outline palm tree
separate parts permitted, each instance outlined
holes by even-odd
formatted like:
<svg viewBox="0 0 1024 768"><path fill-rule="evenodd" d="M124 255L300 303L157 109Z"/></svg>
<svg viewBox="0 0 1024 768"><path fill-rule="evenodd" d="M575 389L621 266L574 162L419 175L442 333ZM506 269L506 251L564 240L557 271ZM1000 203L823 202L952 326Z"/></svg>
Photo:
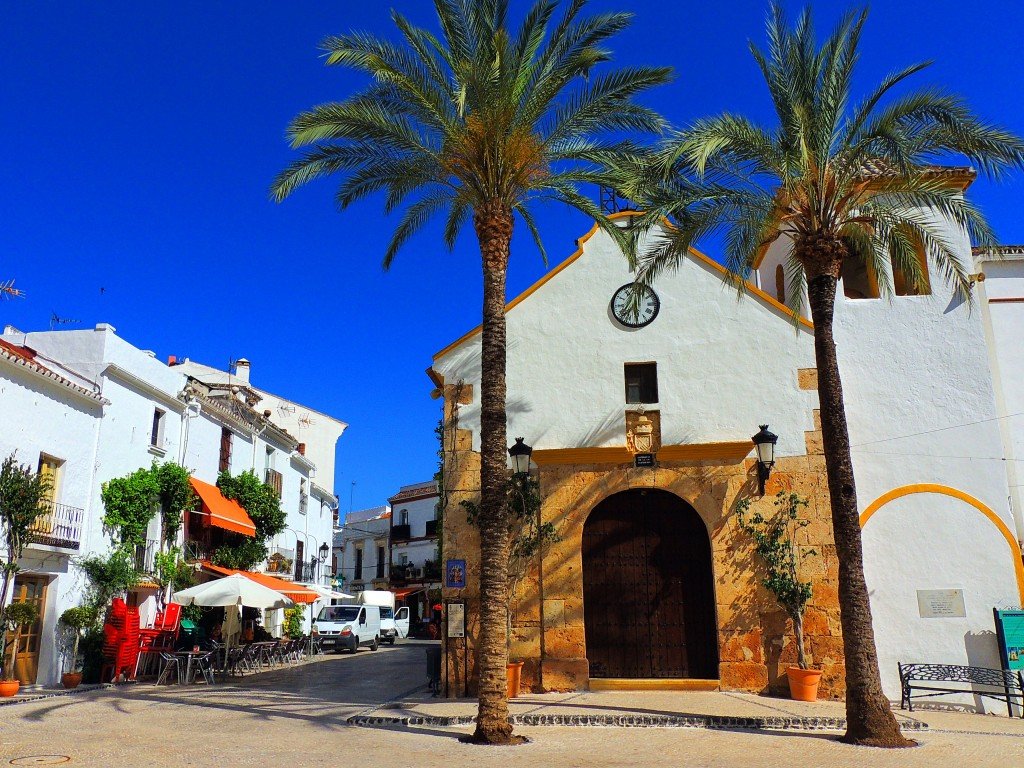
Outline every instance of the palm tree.
<svg viewBox="0 0 1024 768"><path fill-rule="evenodd" d="M357 32L325 39L326 64L351 67L371 76L369 87L343 101L321 105L296 117L287 130L293 147L312 147L273 182L272 195L279 202L316 177L335 174L343 177L335 199L341 210L364 196L384 191L386 211L405 208L382 261L386 270L402 245L434 215L445 213L444 240L450 250L470 215L479 244L483 275L480 518L481 547L479 668L479 713L475 741L508 744L512 739L506 696L506 621L510 520L506 508L506 274L514 223L518 216L544 254L530 206L542 200L561 201L595 219L623 248L631 248L631 235L611 222L580 189L581 184L609 184L614 169L633 167L639 151L623 134L660 132L663 122L655 112L633 101L636 95L669 79L669 68L620 68L598 75L593 70L610 58L603 42L628 26L630 14L613 12L581 17L586 0L571 0L557 19L559 0L536 0L513 33L508 26L507 0L433 0L441 31L440 37L392 12L401 43Z"/></svg>
<svg viewBox="0 0 1024 768"><path fill-rule="evenodd" d="M976 243L991 243L992 235L979 211L931 163L943 157L965 157L991 177L1023 163L1024 143L1011 133L978 120L960 99L935 89L890 99L890 90L928 65L920 63L889 75L859 104L852 101L851 83L866 11L848 13L822 45L817 47L810 10L804 11L791 29L778 5L773 5L768 22L768 50L750 46L767 84L777 115L777 125L768 130L732 113L698 121L666 140L642 188L622 187L628 195L645 203L648 226L666 216L673 225L640 260L636 279L643 284L680 264L692 243L716 232L724 238L727 264L738 280L749 275L759 254L780 237L791 241L787 271L793 313L801 311L806 296L813 322L824 454L839 567L839 587L847 685L847 742L885 746L907 746L882 692L863 566L857 498L841 382L832 330L835 292L845 264L873 271L882 289L890 291L889 266L916 282L926 279L916 251L920 248L960 296L970 301L969 264L942 228L943 219L964 230Z"/></svg>

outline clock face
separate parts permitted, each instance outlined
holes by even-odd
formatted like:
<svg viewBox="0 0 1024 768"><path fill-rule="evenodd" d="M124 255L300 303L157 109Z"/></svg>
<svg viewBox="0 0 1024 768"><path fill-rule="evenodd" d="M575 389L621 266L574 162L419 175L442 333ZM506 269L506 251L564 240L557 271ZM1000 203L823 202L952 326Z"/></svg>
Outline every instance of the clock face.
<svg viewBox="0 0 1024 768"><path fill-rule="evenodd" d="M617 321L628 328L642 328L651 323L657 316L660 309L660 299L651 287L645 286L638 289L632 283L621 286L614 294L611 301L611 310ZM639 289L639 300L636 304L631 306L631 300Z"/></svg>

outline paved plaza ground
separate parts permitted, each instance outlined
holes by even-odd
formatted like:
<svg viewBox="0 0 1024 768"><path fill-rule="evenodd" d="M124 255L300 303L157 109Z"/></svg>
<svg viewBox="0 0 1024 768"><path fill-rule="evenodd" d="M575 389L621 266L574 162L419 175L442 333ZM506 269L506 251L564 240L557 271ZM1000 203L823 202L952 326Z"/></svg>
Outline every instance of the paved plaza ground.
<svg viewBox="0 0 1024 768"><path fill-rule="evenodd" d="M328 656L298 666L270 671L212 687L128 685L0 707L0 765L141 766L373 766L443 766L447 768L499 766L787 766L1024 766L1024 721L991 715L926 710L900 714L907 722L929 726L912 734L921 744L912 750L889 751L849 747L836 742L837 732L824 730L718 729L675 727L634 728L545 726L516 728L532 743L514 748L482 748L458 742L471 726L406 725L396 722L372 728L349 725L351 717L377 717L399 722L406 717L436 719L473 713L473 702L432 700L424 694L424 644L411 642L373 653L365 649L357 655ZM806 705L785 700L725 693L605 692L524 697L513 704L513 714L699 716L804 718L842 716L842 705L830 701Z"/></svg>

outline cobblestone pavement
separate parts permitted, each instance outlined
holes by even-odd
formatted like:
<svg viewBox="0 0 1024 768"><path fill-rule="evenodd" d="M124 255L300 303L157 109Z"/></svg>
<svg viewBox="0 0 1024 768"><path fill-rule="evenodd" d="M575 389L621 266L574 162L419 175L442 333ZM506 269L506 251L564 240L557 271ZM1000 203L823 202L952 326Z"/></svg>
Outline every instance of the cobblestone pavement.
<svg viewBox="0 0 1024 768"><path fill-rule="evenodd" d="M949 712L915 712L913 718L927 722L931 730L913 734L921 746L910 750L888 751L849 747L836 742L837 733L825 731L717 730L690 728L519 727L532 743L515 748L484 748L463 744L457 739L472 727L353 727L345 721L360 714L388 714L428 707L471 708L468 703L432 703L413 690L422 687L425 663L422 644L411 643L352 656L331 656L300 666L273 671L209 688L204 685L185 687L124 686L0 708L0 765L139 766L342 766L368 763L377 768L396 766L503 766L777 766L793 764L839 766L1024 766L1024 727L1008 718ZM763 708L786 710L792 703L726 694L707 694L695 699L686 694L634 693L606 697L596 694L538 697L515 704L515 710L536 711L553 707L565 713L591 708L605 712L681 712L712 709L725 714ZM831 714L836 705L825 702L822 710ZM399 699L400 705L380 706Z"/></svg>

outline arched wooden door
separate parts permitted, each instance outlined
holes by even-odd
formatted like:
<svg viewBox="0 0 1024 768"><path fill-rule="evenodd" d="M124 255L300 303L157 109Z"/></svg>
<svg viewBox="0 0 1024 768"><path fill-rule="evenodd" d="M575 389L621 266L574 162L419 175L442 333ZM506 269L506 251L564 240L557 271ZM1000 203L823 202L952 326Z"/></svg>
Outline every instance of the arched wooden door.
<svg viewBox="0 0 1024 768"><path fill-rule="evenodd" d="M584 524L582 550L586 646L591 678L683 678L716 679L718 675L717 638L710 542L704 523L692 507L674 494L654 489L634 490L618 493L599 503Z"/></svg>

